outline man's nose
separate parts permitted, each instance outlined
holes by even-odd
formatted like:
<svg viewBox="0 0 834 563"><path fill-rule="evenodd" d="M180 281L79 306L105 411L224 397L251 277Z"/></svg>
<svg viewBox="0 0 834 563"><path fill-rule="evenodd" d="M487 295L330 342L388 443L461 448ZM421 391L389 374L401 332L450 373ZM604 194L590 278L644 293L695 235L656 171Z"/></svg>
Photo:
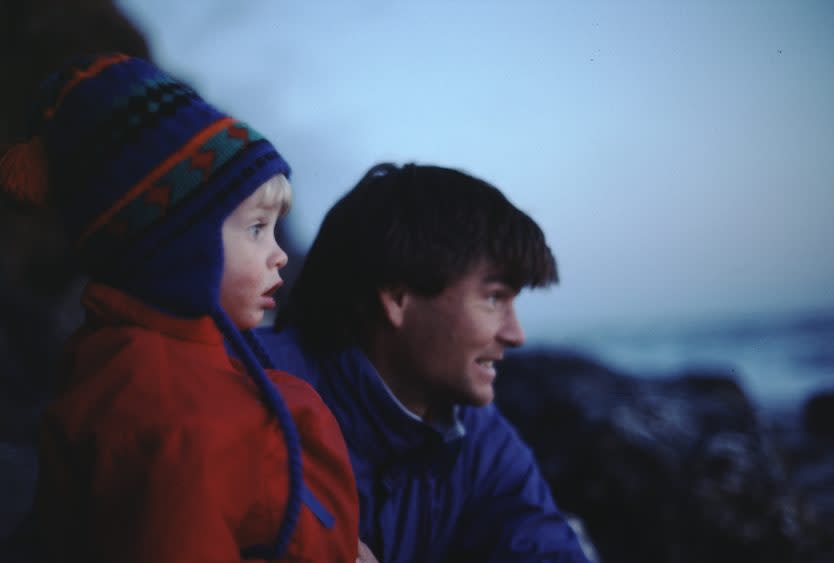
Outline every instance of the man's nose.
<svg viewBox="0 0 834 563"><path fill-rule="evenodd" d="M505 346L512 347L517 347L522 345L525 339L525 334L516 314L514 305L511 305L502 323L498 336L501 341Z"/></svg>

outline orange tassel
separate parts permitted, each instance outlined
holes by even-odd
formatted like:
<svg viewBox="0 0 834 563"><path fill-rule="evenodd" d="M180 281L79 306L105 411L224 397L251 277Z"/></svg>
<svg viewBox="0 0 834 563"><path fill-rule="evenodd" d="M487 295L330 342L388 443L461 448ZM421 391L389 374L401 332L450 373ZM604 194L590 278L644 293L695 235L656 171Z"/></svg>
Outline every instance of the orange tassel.
<svg viewBox="0 0 834 563"><path fill-rule="evenodd" d="M37 205L43 205L46 200L49 187L46 157L42 139L36 135L28 141L10 146L0 160L0 188L19 202Z"/></svg>

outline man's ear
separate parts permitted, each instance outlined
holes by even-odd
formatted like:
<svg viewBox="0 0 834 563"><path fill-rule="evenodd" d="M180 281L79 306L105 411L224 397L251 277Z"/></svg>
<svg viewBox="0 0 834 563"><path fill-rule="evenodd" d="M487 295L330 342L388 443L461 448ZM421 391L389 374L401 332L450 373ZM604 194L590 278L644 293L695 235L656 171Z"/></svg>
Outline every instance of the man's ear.
<svg viewBox="0 0 834 563"><path fill-rule="evenodd" d="M391 288L383 288L378 291L379 299L385 316L388 321L393 327L398 328L402 326L407 299L407 290L403 287L395 287Z"/></svg>

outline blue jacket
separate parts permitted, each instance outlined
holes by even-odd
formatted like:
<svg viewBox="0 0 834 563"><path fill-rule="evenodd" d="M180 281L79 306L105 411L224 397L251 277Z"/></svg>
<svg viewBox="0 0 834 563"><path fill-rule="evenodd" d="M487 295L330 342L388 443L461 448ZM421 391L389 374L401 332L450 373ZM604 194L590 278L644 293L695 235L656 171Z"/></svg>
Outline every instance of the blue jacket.
<svg viewBox="0 0 834 563"><path fill-rule="evenodd" d="M540 561L587 563L577 539L554 503L529 449L493 405L481 408L457 406L453 421L444 428L433 427L405 409L388 389L369 360L358 349L348 349L330 357L314 357L302 349L293 330L280 332L262 331L260 337L276 366L305 379L318 391L339 422L348 445L360 499L360 536L381 562L499 561L504 562Z"/></svg>

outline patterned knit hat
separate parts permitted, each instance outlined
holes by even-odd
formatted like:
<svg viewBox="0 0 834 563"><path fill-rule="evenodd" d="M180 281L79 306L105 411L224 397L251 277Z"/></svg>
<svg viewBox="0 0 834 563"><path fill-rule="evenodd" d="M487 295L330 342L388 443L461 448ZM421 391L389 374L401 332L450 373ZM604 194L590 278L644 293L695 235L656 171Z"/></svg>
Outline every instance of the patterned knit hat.
<svg viewBox="0 0 834 563"><path fill-rule="evenodd" d="M46 164L37 167L28 162L18 171L7 170L7 183L22 197L38 201L52 196L64 215L66 230L78 253L83 269L97 280L113 285L167 311L189 316L205 314L215 301L222 272L222 251L219 228L227 215L266 180L278 174L289 175L289 167L269 142L246 125L222 113L201 99L193 90L142 59L116 54L84 58L49 78L41 88L32 119L37 136L30 140L22 152L32 154L40 149ZM3 168L10 168L17 149L5 157ZM24 176L45 172L44 179Z"/></svg>
<svg viewBox="0 0 834 563"><path fill-rule="evenodd" d="M179 316L211 315L257 384L281 424L289 452L291 493L276 546L257 548L254 553L277 558L287 545L297 520L302 486L299 443L295 427L282 398L261 367L270 367L267 355L250 331L240 334L218 303L223 264L222 223L234 209L266 181L279 174L289 175L291 169L271 144L252 129L208 104L193 90L146 61L117 53L80 58L44 82L33 105L32 138L8 150L0 162L0 183L4 190L23 202L55 204L62 213L68 235L85 270L94 279L120 289L156 307Z"/></svg>

